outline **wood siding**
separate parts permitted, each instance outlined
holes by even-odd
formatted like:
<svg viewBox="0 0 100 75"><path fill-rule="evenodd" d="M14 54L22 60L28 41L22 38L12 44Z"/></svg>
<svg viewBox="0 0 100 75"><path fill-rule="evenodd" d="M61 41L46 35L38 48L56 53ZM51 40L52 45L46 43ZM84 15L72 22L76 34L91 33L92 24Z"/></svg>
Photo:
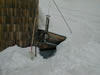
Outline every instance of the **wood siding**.
<svg viewBox="0 0 100 75"><path fill-rule="evenodd" d="M34 25L34 21L35 17L38 17L38 2L40 1L36 0L0 0L0 51L1 51L6 48L10 46L17 45L22 47L25 46L29 45L31 42L32 32L34 28L33 29ZM38 26L38 19L36 22L36 27L35 30L36 28L35 32L37 30Z"/></svg>

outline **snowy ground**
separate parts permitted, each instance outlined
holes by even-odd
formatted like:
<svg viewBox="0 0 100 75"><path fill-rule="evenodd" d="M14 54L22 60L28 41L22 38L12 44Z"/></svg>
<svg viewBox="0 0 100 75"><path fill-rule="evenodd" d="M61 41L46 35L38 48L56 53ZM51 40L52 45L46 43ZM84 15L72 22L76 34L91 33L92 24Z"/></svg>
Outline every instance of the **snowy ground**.
<svg viewBox="0 0 100 75"><path fill-rule="evenodd" d="M38 53L38 57L33 59L33 62L30 58L30 56L29 52L30 48L27 48L23 49L16 46L12 47L11 47L0 53L0 75L100 75L100 39L99 41L100 35L100 0L55 0L56 2L59 6L61 10L64 15L66 20L70 26L72 30L73 33L71 34L68 29L60 15L54 5L52 1L53 0L51 0L50 7L51 20L50 27L50 31L67 36L68 38L67 40L62 43L57 47L57 51L56 55L51 58L47 59L43 59ZM41 27L43 28L45 24L45 15L47 15L48 9L48 0L40 0L40 25L42 25Z"/></svg>

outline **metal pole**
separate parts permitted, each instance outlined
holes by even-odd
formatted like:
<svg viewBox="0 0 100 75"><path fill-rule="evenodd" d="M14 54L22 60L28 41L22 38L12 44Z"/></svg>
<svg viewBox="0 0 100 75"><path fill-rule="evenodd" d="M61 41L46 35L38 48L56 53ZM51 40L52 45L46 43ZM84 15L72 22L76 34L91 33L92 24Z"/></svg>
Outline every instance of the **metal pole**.
<svg viewBox="0 0 100 75"><path fill-rule="evenodd" d="M46 23L45 32L48 33L49 28L50 16L48 15L46 15Z"/></svg>

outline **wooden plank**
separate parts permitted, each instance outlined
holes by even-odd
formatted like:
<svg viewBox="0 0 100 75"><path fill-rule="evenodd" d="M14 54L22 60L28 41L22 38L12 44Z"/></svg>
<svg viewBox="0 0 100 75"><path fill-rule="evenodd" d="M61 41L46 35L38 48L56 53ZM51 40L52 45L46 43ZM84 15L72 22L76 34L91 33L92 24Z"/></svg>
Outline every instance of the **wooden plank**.
<svg viewBox="0 0 100 75"><path fill-rule="evenodd" d="M0 0L0 8L4 8L5 2L5 0Z"/></svg>
<svg viewBox="0 0 100 75"><path fill-rule="evenodd" d="M3 14L3 8L0 8L0 16L4 15Z"/></svg>
<svg viewBox="0 0 100 75"><path fill-rule="evenodd" d="M0 40L2 40L2 25L0 23Z"/></svg>

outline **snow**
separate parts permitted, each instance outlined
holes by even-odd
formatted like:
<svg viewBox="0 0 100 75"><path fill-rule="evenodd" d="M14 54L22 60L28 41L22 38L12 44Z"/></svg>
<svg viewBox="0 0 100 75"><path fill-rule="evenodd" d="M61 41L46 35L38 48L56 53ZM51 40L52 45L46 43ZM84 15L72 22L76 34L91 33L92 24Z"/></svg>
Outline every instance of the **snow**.
<svg viewBox="0 0 100 75"><path fill-rule="evenodd" d="M30 51L30 47L26 48L21 48L16 46L7 48L7 49L0 53L0 75L100 75L100 38L100 8L99 10L100 4L100 0L55 0L62 12L66 20L70 26L73 32L72 35L69 31L68 28L65 24L62 18L51 0L50 7L51 22L50 23L50 31L63 35L69 38L67 39L57 47L57 50L56 55L48 59L44 59L38 54L39 55L32 60L31 61ZM44 28L45 24L45 15L49 14L48 13L48 0L40 0L40 26L41 24L40 28Z"/></svg>

